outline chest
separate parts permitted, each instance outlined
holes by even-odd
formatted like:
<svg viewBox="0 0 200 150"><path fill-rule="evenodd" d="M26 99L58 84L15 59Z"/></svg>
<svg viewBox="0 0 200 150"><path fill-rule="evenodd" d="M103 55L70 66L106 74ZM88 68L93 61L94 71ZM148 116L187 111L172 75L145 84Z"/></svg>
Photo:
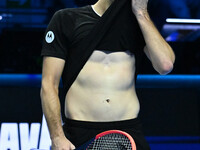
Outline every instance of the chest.
<svg viewBox="0 0 200 150"><path fill-rule="evenodd" d="M115 63L129 61L134 59L134 54L127 50L128 51L117 51L117 52L102 50L95 50L90 57L88 61L93 62L101 63L104 64Z"/></svg>

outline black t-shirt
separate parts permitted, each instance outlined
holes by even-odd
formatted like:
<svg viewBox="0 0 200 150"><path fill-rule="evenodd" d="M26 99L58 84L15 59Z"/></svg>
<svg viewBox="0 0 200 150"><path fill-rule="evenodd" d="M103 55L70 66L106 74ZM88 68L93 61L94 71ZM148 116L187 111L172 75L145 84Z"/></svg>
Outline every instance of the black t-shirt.
<svg viewBox="0 0 200 150"><path fill-rule="evenodd" d="M62 59L66 59L70 49L72 49L75 45L79 43L80 40L84 38L88 34L95 24L100 18L93 10L91 6L86 6L84 7L63 9L56 12L52 18L46 30L45 37L45 39L43 43L43 47L41 55L44 56L48 56L57 57Z"/></svg>
<svg viewBox="0 0 200 150"><path fill-rule="evenodd" d="M69 8L60 10L55 13L50 22L46 30L45 36L46 35L45 39L43 43L42 56L51 56L66 59L66 57L69 52L69 50L76 46L83 38L87 36L97 22L101 17L96 14L93 9L89 4L88 6L76 8ZM119 51L123 51L130 50L131 49L125 41L124 39L128 37L119 37L121 38L116 38L114 42L112 44L111 41L105 39L96 49L101 50ZM137 33L135 33L136 37L142 38L140 34L138 34L140 30L137 30ZM135 39L127 39L131 42ZM127 34L130 32L128 28L127 30ZM142 45L144 43L142 39ZM136 43L140 44L141 46L141 43Z"/></svg>
<svg viewBox="0 0 200 150"><path fill-rule="evenodd" d="M48 56L60 58L66 60L66 64L64 69L62 77L63 81L63 85L67 92L72 83L69 84L67 82L69 79L71 83L75 78L69 73L74 71L73 65L69 65L70 67L66 67L69 64L74 64L70 61L78 61L74 63L79 63L77 57L75 57L76 53L75 47L90 33L93 28L101 18L101 17L96 14L90 5L84 7L63 9L56 12L52 18L47 28L45 35L45 39L43 43L43 48L41 54L43 56ZM141 53L141 48L144 47L144 40L140 29L136 20L137 19L133 19L135 24L133 28L127 27L126 24L121 23L121 25L117 29L118 33L112 31L111 27L110 31L115 34L116 33L116 37L112 33L112 36L105 36L107 37L100 42L102 43L95 48L101 50L118 51L122 51L133 50L130 52L135 53L139 48ZM74 78L70 80L69 78ZM123 34L120 33L123 31ZM121 31L121 27L123 30Z"/></svg>

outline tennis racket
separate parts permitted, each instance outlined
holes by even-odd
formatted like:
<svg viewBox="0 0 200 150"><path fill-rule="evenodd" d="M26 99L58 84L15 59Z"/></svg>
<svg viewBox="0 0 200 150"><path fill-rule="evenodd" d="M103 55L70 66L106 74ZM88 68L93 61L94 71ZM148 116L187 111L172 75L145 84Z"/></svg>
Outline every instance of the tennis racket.
<svg viewBox="0 0 200 150"><path fill-rule="evenodd" d="M110 131L106 131L99 134L88 142L86 143L80 147L75 150L136 150L136 146L134 141L132 137L127 133L119 130L108 130Z"/></svg>

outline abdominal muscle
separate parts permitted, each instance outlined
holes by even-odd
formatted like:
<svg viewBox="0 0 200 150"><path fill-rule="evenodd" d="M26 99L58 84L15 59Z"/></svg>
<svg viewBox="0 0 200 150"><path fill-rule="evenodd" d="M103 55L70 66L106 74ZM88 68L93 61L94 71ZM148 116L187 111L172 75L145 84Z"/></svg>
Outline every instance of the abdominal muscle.
<svg viewBox="0 0 200 150"><path fill-rule="evenodd" d="M124 52L115 52L103 51L95 50L79 74L69 90L66 96L65 105L65 113L66 117L72 119L76 120L89 121L114 121L132 119L137 117L140 108L138 99L136 95L135 88L135 82L134 78L135 72L135 56L128 51Z"/></svg>

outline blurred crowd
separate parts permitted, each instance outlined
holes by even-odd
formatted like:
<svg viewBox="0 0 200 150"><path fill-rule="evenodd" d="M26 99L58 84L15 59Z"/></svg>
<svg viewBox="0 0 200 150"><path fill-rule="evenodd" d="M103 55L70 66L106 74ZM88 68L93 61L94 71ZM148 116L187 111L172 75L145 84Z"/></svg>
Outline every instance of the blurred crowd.
<svg viewBox="0 0 200 150"><path fill-rule="evenodd" d="M153 20L160 30L165 22L166 18L188 18L200 19L200 0L150 0L149 3L149 9L150 15L151 15Z"/></svg>
<svg viewBox="0 0 200 150"><path fill-rule="evenodd" d="M149 12L152 18L159 30L161 30L162 27L165 22L166 18L191 18L200 19L200 0L149 0L149 7L148 5ZM55 3L51 9L54 11L58 8L63 7L79 7L93 4L99 0L56 0L54 0L54 4Z"/></svg>

